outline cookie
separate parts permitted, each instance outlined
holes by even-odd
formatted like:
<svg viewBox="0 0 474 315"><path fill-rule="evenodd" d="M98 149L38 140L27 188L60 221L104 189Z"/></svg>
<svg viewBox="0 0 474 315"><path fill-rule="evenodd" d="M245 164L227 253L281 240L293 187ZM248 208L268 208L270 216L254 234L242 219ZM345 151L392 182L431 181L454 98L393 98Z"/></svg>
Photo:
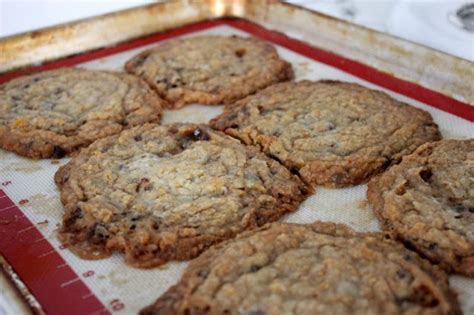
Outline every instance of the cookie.
<svg viewBox="0 0 474 315"><path fill-rule="evenodd" d="M160 96L169 101L172 108L178 108L190 103L213 104L229 103L246 96L274 83L287 80L293 78L293 72L290 64L280 58L276 50L272 45L254 38L211 36L202 36L186 39L168 41L152 49L144 51L127 62L125 66L126 71L142 77L157 91Z"/></svg>
<svg viewBox="0 0 474 315"><path fill-rule="evenodd" d="M213 127L239 139L247 144L259 145L265 153L278 160L309 184L333 187L341 187L360 184L390 165L399 161L402 156L410 153L423 143L440 139L440 134L429 113L399 102L382 92L369 89L356 84L333 81L302 81L277 84L227 107L223 113L210 122Z"/></svg>
<svg viewBox="0 0 474 315"><path fill-rule="evenodd" d="M318 222L306 225L272 223L258 230L245 233L233 240L216 245L191 262L178 283L172 287L154 303L141 311L141 315L162 314L263 314L267 315L290 314L461 314L455 294L448 288L448 278L444 272L382 233L363 234L354 232L344 225Z"/></svg>
<svg viewBox="0 0 474 315"><path fill-rule="evenodd" d="M91 259L107 257L114 251L124 251L127 264L137 267L150 267L160 265L170 260L185 260L195 257L210 245L232 237L241 232L278 219L287 212L294 211L310 191L303 182L278 163L262 154L257 148L243 145L237 140L204 126L185 124L163 126L147 124L124 131L120 134L95 142L57 172L55 180L59 187L65 212L60 238L80 257Z"/></svg>
<svg viewBox="0 0 474 315"><path fill-rule="evenodd" d="M125 128L149 122L159 122L164 102L140 79L128 74L71 68L44 72L14 79L0 86L0 148L31 158L60 158L90 144L97 139L118 133Z"/></svg>
<svg viewBox="0 0 474 315"><path fill-rule="evenodd" d="M384 173L370 181L368 187L368 199L384 229L392 231L398 238L421 254L450 272L456 272L467 276L474 277L474 139L468 140L444 140L426 144L420 147L411 155L404 157L399 165L394 166Z"/></svg>

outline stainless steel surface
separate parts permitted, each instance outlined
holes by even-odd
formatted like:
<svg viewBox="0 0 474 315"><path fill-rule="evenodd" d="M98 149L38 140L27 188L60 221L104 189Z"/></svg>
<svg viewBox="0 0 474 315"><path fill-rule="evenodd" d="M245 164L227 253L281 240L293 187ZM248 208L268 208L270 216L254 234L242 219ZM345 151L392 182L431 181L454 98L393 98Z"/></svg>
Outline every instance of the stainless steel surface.
<svg viewBox="0 0 474 315"><path fill-rule="evenodd" d="M31 294L26 286L5 259L0 254L0 315L26 315L30 314L35 315L43 315L45 314L40 305L32 294Z"/></svg>

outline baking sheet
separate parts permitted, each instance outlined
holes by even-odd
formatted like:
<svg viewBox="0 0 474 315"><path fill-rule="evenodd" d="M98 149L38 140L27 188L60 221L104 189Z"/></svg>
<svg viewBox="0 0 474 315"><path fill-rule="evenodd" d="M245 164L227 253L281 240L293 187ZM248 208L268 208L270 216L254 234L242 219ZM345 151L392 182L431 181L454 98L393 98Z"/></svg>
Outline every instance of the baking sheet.
<svg viewBox="0 0 474 315"><path fill-rule="evenodd" d="M62 247L56 237L56 232L61 221L63 209L59 199L59 193L53 181L54 174L60 165L65 164L69 159L63 159L57 164L49 160L35 161L19 157L12 153L0 150L0 182L9 181L13 184L1 187L51 244L109 311L121 314L135 313L143 307L152 302L178 280L187 262L171 262L162 267L148 270L136 269L126 266L120 253L107 259L96 261L81 260ZM285 217L282 221L302 223L309 223L315 220L323 220L344 223L360 231L378 231L378 224L366 201L366 185L360 185L355 187L342 189L331 189L317 188L316 193L305 201L296 212ZM381 88L334 68L297 54L282 47L277 47L281 56L292 63L295 71L296 80L308 79L315 80L323 78L355 82L387 92L397 99L430 112L439 127L444 138L474 138L474 124L468 121L406 97ZM165 112L162 123L183 122L205 123L222 111L222 106L211 106L191 105L180 110ZM89 69L104 69L121 71L125 61L142 50L155 45L153 44L77 65ZM474 280L459 276L450 276L450 283L457 292L465 314L474 314ZM249 34L226 25L222 25L207 30L195 32L184 37L206 35L235 35L249 36ZM29 200L21 205L20 200Z"/></svg>

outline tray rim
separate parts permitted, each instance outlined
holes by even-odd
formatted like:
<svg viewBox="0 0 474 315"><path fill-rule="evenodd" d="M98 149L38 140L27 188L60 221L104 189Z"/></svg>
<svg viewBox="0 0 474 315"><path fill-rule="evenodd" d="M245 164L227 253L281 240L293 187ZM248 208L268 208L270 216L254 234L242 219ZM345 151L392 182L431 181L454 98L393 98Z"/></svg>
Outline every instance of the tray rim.
<svg viewBox="0 0 474 315"><path fill-rule="evenodd" d="M299 32L303 34L302 41L365 64L403 80L415 83L474 107L474 88L469 83L474 77L474 63L406 40L299 6L275 0L191 0L189 1L172 1L155 3L97 16L11 36L0 39L0 75L79 54L111 46L156 33L203 21L224 18L240 18L279 32L291 35ZM136 25L129 27L132 23L138 21ZM315 26L317 31L310 28Z"/></svg>

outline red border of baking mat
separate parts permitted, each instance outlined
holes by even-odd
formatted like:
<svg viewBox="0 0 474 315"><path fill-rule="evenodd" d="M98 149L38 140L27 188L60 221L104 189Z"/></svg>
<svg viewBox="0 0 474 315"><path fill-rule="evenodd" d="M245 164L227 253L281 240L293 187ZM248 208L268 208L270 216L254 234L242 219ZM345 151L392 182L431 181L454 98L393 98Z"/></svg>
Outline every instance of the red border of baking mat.
<svg viewBox="0 0 474 315"><path fill-rule="evenodd" d="M16 204L8 197L4 191L0 189L0 250L2 254L39 302L47 314L110 314L104 306L71 268L54 248L43 236L32 222L27 218ZM12 184L7 180L3 185ZM26 199L19 202L27 203Z"/></svg>
<svg viewBox="0 0 474 315"><path fill-rule="evenodd" d="M33 223L27 219L21 211L8 197L1 189L0 192L0 250L4 256L38 300L48 314L96 314L109 313L104 306L72 269L66 263L50 243L46 241ZM38 66L14 71L0 75L0 83L29 73L70 66L111 55L174 37L222 25L227 25L241 30L289 49L319 62L327 64L348 73L375 84L455 115L474 122L474 107L413 83L399 79L361 63L309 45L301 41L293 39L281 33L269 30L248 21L237 19L220 19L201 22L165 32L155 34L128 42L51 62Z"/></svg>

